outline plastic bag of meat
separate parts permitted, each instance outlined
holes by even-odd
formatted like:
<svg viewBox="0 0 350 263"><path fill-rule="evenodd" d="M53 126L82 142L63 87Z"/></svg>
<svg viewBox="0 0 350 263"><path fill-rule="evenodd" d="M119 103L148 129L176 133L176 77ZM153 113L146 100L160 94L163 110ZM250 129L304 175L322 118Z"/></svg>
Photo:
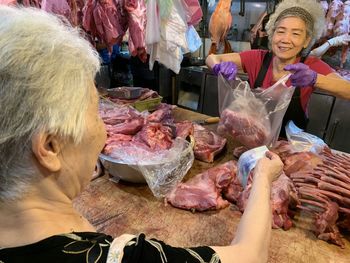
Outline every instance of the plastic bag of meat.
<svg viewBox="0 0 350 263"><path fill-rule="evenodd" d="M271 146L278 138L281 127L283 117L287 109L294 91L294 87L287 87L286 82L291 74L288 74L280 79L272 86L266 89L258 89L252 90L247 82L237 79L231 81L227 80L221 75L218 78L218 91L219 103L220 121L217 130L219 134L229 134L237 141L249 149L264 145Z"/></svg>
<svg viewBox="0 0 350 263"><path fill-rule="evenodd" d="M265 146L261 146L250 150L243 153L240 157L238 161L237 168L238 166L238 174L237 176L241 184L244 188L247 186L249 174L255 167L258 160L265 156L266 151L269 149Z"/></svg>
<svg viewBox="0 0 350 263"><path fill-rule="evenodd" d="M317 154L321 152L327 145L324 141L316 136L303 131L303 130L299 128L295 125L293 121L289 121L285 127L286 131L286 135L289 142L292 148L295 152L312 152Z"/></svg>

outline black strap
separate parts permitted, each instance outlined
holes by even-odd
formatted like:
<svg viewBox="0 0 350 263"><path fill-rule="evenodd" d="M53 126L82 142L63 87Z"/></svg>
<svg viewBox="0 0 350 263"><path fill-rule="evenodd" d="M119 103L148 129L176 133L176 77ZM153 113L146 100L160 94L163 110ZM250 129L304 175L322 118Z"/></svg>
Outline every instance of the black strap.
<svg viewBox="0 0 350 263"><path fill-rule="evenodd" d="M264 56L262 66L259 72L255 82L254 85L254 89L259 88L257 87L262 87L262 84L269 67L270 64L273 56L272 57L272 52L267 52Z"/></svg>

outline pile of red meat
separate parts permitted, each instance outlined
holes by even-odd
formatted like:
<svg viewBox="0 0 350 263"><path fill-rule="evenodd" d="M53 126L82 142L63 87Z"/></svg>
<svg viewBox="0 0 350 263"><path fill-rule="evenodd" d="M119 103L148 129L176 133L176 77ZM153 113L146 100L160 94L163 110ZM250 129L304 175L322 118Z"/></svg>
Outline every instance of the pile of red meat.
<svg viewBox="0 0 350 263"><path fill-rule="evenodd" d="M272 227L288 230L292 227L292 218L299 209L309 212L315 221L315 232L318 238L344 247L339 231L339 227L350 231L350 156L333 152L326 148L318 155L308 152L295 153L287 141L278 141L271 150L280 156L284 164L284 172L272 185L271 199L273 220ZM247 187L243 189L237 177L237 168L234 161L217 166L197 175L186 182L179 185L165 199L172 205L179 208L200 211L223 208L229 205L229 201L236 204L240 210L244 211L250 192L253 173L249 175Z"/></svg>
<svg viewBox="0 0 350 263"><path fill-rule="evenodd" d="M173 140L177 137L185 138L191 134L194 138L195 143L194 150L195 157L200 160L207 162L213 162L215 156L222 151L226 143L226 139L221 137L214 133L199 125L196 125L189 121L175 123L172 113L173 106L168 104L161 103L156 110L150 114L147 112L141 113L129 106L119 106L101 103L99 112L105 124L107 132L107 140L104 148L103 153L119 160L129 152L131 156L137 157L140 161L147 158L158 151L169 149L173 146Z"/></svg>
<svg viewBox="0 0 350 263"><path fill-rule="evenodd" d="M350 156L342 153L334 153L328 148L324 148L322 152L318 155L309 152L293 153L290 147L287 143L281 143L275 150L285 163L285 172L292 180L298 192L300 204L296 207L310 213L313 217L315 221L315 232L318 238L338 245L344 248L344 243L340 237L339 228L346 230L350 230L350 162Z"/></svg>

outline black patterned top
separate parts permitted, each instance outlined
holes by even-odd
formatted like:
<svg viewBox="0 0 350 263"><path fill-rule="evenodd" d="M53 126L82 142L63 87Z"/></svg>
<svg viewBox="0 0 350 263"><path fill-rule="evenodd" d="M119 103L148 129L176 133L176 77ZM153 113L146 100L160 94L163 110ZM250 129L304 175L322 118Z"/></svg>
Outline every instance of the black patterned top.
<svg viewBox="0 0 350 263"><path fill-rule="evenodd" d="M206 246L191 248L178 248L167 245L163 242L155 239L146 239L144 233L137 236L125 234L114 239L111 236L100 233L86 232L75 232L67 234L53 236L32 244L13 248L0 248L0 263L33 262L37 262L54 263L58 262L73 263L81 262L88 263L97 263L101 262L114 263L158 263L173 262L179 263L183 262L192 263L216 263L220 262L218 255L211 248Z"/></svg>

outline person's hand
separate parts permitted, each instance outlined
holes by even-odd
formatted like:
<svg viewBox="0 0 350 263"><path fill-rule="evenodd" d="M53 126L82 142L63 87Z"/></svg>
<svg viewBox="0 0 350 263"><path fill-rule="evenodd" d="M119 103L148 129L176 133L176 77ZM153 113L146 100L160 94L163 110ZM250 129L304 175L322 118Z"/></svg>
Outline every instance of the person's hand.
<svg viewBox="0 0 350 263"><path fill-rule="evenodd" d="M220 72L227 80L231 80L235 79L238 69L237 65L235 63L228 61L230 62L222 62L214 65L213 67L213 71L215 75L218 75Z"/></svg>
<svg viewBox="0 0 350 263"><path fill-rule="evenodd" d="M316 82L317 78L317 73L309 68L310 67L302 63L297 63L295 64L290 64L284 67L284 70L289 71L293 73L290 78L292 85L296 87L301 87L314 86Z"/></svg>
<svg viewBox="0 0 350 263"><path fill-rule="evenodd" d="M330 39L326 41L330 44L329 45L333 47L338 46L344 45L348 44L348 43L350 40L350 35L348 34L345 34L338 36Z"/></svg>
<svg viewBox="0 0 350 263"><path fill-rule="evenodd" d="M271 183L275 180L282 174L283 168L283 163L278 155L269 151L265 152L265 157L261 158L257 163L255 167L254 172L255 176L267 176L267 178Z"/></svg>

